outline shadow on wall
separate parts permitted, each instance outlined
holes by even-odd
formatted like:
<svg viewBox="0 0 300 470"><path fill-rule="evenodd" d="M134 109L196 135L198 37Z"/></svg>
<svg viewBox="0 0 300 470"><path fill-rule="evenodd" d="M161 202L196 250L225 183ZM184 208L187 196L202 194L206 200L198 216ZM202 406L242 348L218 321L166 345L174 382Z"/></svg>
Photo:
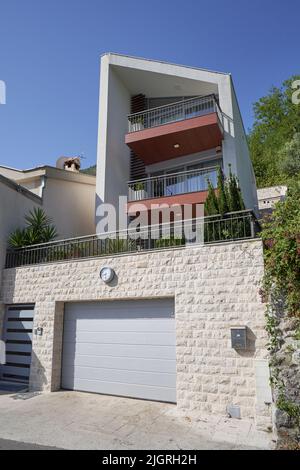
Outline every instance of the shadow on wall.
<svg viewBox="0 0 300 470"><path fill-rule="evenodd" d="M235 350L238 355L242 357L254 357L256 349L256 337L252 330L251 329L247 327L247 349L244 350L238 349Z"/></svg>
<svg viewBox="0 0 300 470"><path fill-rule="evenodd" d="M43 391L46 387L48 383L48 381L46 375L44 365L43 367L41 363L34 351L33 349L32 352L31 362L30 375L30 384L29 391L35 391L33 392Z"/></svg>

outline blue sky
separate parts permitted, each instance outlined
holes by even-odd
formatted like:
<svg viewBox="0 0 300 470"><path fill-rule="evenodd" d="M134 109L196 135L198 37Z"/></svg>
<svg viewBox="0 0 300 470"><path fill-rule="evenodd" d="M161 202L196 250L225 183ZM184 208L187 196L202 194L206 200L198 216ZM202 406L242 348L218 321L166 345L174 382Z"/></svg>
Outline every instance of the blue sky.
<svg viewBox="0 0 300 470"><path fill-rule="evenodd" d="M253 121L252 103L267 92L272 85L280 85L283 80L300 71L299 23L300 5L299 0L213 0L138 0L0 0L0 79L7 83L7 104L0 106L0 164L21 168L47 164L54 165L58 156L85 154L84 167L96 163L99 78L99 62L101 54L109 51L173 62L232 73L246 128L250 127Z"/></svg>

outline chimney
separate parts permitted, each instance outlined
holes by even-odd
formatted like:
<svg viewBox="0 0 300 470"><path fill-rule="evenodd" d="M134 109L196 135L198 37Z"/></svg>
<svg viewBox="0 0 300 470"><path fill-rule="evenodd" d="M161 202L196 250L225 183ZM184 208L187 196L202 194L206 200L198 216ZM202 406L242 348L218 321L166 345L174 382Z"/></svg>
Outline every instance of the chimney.
<svg viewBox="0 0 300 470"><path fill-rule="evenodd" d="M57 160L56 165L56 167L67 171L74 172L79 172L80 170L81 164L80 157L61 157Z"/></svg>

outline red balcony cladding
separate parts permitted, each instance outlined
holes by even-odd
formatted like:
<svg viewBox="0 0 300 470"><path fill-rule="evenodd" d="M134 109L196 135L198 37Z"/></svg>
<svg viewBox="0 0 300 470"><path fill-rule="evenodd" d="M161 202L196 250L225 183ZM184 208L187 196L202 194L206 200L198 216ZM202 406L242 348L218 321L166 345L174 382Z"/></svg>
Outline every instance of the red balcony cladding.
<svg viewBox="0 0 300 470"><path fill-rule="evenodd" d="M150 212L154 205L166 205L171 206L175 204L182 206L187 205L193 205L193 213L192 217L196 216L195 210L196 204L204 204L208 194L208 191L198 191L200 192L195 192L163 197L149 199L145 199L140 201L134 201L127 203L127 211L128 215L135 216L143 210Z"/></svg>
<svg viewBox="0 0 300 470"><path fill-rule="evenodd" d="M143 160L146 165L199 152L217 147L222 145L223 133L222 128L219 122L217 113L214 112L206 115L166 124L126 134L125 138L125 142L130 148L134 152Z"/></svg>

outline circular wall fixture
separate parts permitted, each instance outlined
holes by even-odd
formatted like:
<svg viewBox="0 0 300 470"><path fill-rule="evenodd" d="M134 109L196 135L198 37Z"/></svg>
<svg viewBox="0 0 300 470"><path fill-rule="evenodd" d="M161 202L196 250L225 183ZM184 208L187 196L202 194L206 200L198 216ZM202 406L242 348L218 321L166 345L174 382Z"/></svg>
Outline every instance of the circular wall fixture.
<svg viewBox="0 0 300 470"><path fill-rule="evenodd" d="M100 278L106 283L108 283L112 281L115 275L115 271L112 268L108 267L103 267L100 271Z"/></svg>

